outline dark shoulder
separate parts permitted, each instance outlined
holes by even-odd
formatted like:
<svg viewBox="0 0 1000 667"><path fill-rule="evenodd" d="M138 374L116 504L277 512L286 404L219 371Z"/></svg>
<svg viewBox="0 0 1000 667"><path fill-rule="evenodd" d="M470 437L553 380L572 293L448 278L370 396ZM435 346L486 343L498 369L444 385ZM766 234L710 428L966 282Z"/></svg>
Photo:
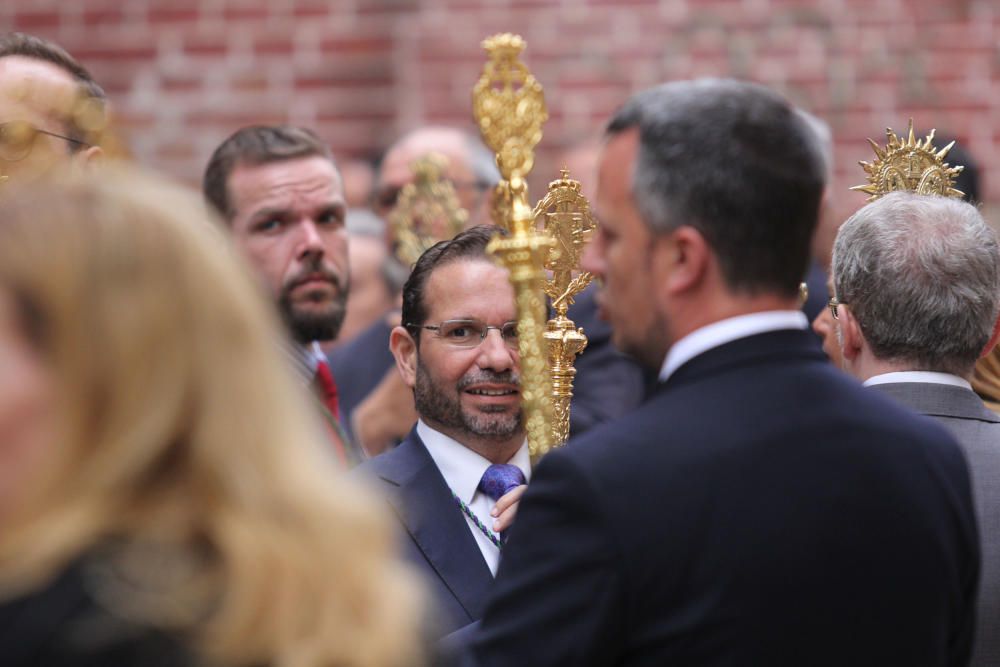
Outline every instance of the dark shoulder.
<svg viewBox="0 0 1000 667"><path fill-rule="evenodd" d="M740 450L752 451L768 441L803 441L845 457L864 452L867 460L872 454L886 462L897 459L913 464L932 462L954 468L962 456L955 440L940 424L911 412L825 363L790 362L743 370L731 368L717 376L674 386L660 386L641 406L621 419L606 423L570 440L557 456L571 458L574 466L600 486L619 488L635 475L646 477L653 468L660 477L685 476L741 458Z"/></svg>
<svg viewBox="0 0 1000 667"><path fill-rule="evenodd" d="M114 566L103 554L91 553L74 561L41 587L0 603L0 652L6 667L37 665L69 666L138 665L157 667L207 667L207 663L199 658L182 632L170 629L136 612L137 600L131 596L127 585L109 583L109 573Z"/></svg>
<svg viewBox="0 0 1000 667"><path fill-rule="evenodd" d="M395 447L364 462L356 468L355 474L366 480L377 479L398 484L412 476L425 460L430 460L429 455L421 444L412 433Z"/></svg>

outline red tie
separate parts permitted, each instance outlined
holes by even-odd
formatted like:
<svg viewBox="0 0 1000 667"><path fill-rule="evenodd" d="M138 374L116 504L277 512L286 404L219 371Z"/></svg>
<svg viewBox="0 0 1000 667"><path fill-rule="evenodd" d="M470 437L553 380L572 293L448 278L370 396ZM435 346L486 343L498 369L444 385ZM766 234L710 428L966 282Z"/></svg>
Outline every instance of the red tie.
<svg viewBox="0 0 1000 667"><path fill-rule="evenodd" d="M325 360L319 360L316 370L316 382L321 394L321 399L334 418L339 420L339 399L338 390L331 371Z"/></svg>

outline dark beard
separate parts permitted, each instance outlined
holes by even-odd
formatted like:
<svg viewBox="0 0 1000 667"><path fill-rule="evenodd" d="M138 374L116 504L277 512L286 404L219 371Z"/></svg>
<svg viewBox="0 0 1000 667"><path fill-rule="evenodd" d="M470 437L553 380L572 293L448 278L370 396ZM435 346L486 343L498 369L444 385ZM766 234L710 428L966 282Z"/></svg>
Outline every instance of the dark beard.
<svg viewBox="0 0 1000 667"><path fill-rule="evenodd" d="M478 382L489 381L500 383L518 382L517 377L510 373L495 373L488 371L483 371L473 376L463 377L456 386L455 396L451 396L437 387L418 357L414 393L415 407L418 414L426 421L444 426L456 432L469 434L481 439L496 441L506 441L523 429L523 416L520 407L515 413L499 414L491 419L488 415L469 414L462 411L457 395L466 387ZM483 411L503 413L507 410L502 406L487 406Z"/></svg>
<svg viewBox="0 0 1000 667"><path fill-rule="evenodd" d="M307 344L313 341L329 341L337 338L346 314L346 295L342 291L324 312L302 312L296 311L294 306L287 294L283 294L279 301L279 308L282 318L295 341L302 344Z"/></svg>
<svg viewBox="0 0 1000 667"><path fill-rule="evenodd" d="M308 266L304 266L297 276L283 287L278 303L279 312L293 339L300 344L307 344L314 341L334 341L338 335L346 315L346 304L349 291L349 281L346 276L342 278L330 269L323 266L320 258L316 258ZM326 309L322 311L297 311L290 295L298 282L303 277L315 273L322 273L338 291Z"/></svg>

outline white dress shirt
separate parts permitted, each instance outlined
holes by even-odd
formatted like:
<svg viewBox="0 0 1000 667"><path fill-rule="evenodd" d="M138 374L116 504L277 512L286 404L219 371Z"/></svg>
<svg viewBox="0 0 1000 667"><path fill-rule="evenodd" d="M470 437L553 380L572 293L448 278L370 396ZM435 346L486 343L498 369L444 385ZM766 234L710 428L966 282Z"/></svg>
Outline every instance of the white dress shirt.
<svg viewBox="0 0 1000 667"><path fill-rule="evenodd" d="M891 372L873 376L864 382L864 386L870 386L882 384L901 383L929 383L950 385L965 388L972 391L972 385L964 378L948 373L924 371L903 371L899 372Z"/></svg>
<svg viewBox="0 0 1000 667"><path fill-rule="evenodd" d="M802 311L766 311L724 319L695 330L674 343L668 352L660 371L659 378L661 382L666 380L683 364L706 351L741 338L766 332L789 329L806 330L810 324Z"/></svg>
<svg viewBox="0 0 1000 667"><path fill-rule="evenodd" d="M491 462L453 439L435 430L419 420L416 427L417 432L449 487L476 515L485 526L491 530L495 519L489 515L496 501L478 490L479 482ZM460 513L465 519L491 572L495 576L499 561L500 551L460 508L456 501L452 511ZM526 481L530 478L530 457L526 440L507 463L515 465L524 473Z"/></svg>

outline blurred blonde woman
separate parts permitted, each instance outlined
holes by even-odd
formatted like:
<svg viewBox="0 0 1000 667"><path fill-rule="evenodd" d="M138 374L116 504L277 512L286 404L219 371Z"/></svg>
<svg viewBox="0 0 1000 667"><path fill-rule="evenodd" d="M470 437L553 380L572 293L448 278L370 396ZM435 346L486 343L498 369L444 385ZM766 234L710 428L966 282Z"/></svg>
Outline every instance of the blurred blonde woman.
<svg viewBox="0 0 1000 667"><path fill-rule="evenodd" d="M285 369L274 318L194 195L147 177L102 171L98 177L0 191L0 609L0 659L3 664L366 666L408 665L418 661L418 596L410 577L392 557L393 540L381 506L344 479L328 457L307 396Z"/></svg>

